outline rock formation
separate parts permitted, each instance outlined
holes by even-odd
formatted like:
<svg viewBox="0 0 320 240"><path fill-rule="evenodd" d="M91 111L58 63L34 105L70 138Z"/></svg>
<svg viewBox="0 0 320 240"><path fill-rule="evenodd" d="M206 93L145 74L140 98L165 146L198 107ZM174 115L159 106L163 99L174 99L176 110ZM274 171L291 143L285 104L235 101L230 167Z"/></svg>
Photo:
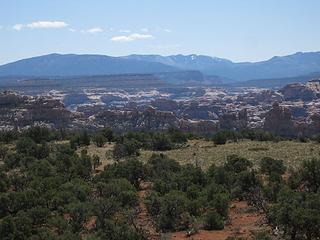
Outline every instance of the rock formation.
<svg viewBox="0 0 320 240"><path fill-rule="evenodd" d="M271 132L277 135L286 136L293 136L295 135L294 130L294 125L291 112L288 108L280 106L278 102L275 102L272 107L270 111L266 113L264 124L264 130Z"/></svg>
<svg viewBox="0 0 320 240"><path fill-rule="evenodd" d="M246 128L248 123L247 110L245 109L243 109L237 112L227 113L224 114L219 118L220 126L223 129L234 130L238 130Z"/></svg>
<svg viewBox="0 0 320 240"><path fill-rule="evenodd" d="M306 101L310 101L318 98L320 93L320 80L312 80L307 83L308 84L295 83L287 85L279 91L283 94L285 100L288 101L295 101L299 100Z"/></svg>

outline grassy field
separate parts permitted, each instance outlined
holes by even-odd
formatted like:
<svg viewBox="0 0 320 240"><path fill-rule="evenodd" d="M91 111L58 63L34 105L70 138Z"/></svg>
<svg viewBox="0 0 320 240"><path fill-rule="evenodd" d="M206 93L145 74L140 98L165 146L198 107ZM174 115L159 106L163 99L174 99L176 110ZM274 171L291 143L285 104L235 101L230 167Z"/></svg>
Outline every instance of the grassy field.
<svg viewBox="0 0 320 240"><path fill-rule="evenodd" d="M291 141L271 142L248 141L246 140L235 143L228 143L224 145L219 145L215 146L213 142L200 140L193 140L188 142L188 144L186 148L162 152L165 154L183 164L190 163L198 163L198 165L205 169L213 163L217 165L224 163L228 155L235 154L247 158L255 164L259 162L262 157L268 156L277 159L283 160L288 167L297 167L303 160L315 157L320 157L320 144L313 142L304 143ZM142 151L139 158L143 161L145 161L152 155L153 151Z"/></svg>
<svg viewBox="0 0 320 240"><path fill-rule="evenodd" d="M232 142L222 145L215 145L212 141L196 140L192 140L183 148L161 152L146 151L142 149L139 159L144 162L148 160L153 153L162 153L176 160L182 164L191 163L200 166L205 169L209 167L213 163L217 165L222 164L230 154L235 154L247 158L257 165L261 158L268 156L277 159L283 160L288 167L297 167L303 160L310 159L315 157L320 158L320 144L313 142L304 143L292 141L270 142L264 142L244 140L236 143ZM106 144L104 148L99 148L92 144L88 147L85 147L90 155L97 154L100 158L103 166L104 166L113 162L111 152L114 144ZM80 154L82 148L77 150ZM107 150L109 153L106 155Z"/></svg>

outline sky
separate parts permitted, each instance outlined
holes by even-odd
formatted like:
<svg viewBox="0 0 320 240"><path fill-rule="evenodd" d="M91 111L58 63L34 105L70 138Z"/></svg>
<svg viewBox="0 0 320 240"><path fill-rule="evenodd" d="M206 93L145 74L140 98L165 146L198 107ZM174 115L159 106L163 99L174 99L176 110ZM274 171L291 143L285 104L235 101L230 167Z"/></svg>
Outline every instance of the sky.
<svg viewBox="0 0 320 240"><path fill-rule="evenodd" d="M132 54L159 54L163 55L182 54L200 54L230 59L236 62L265 60L275 56L281 56L299 52L320 51L320 0L164 0L0 0L0 65L24 58L54 53L99 54L114 56L120 56Z"/></svg>

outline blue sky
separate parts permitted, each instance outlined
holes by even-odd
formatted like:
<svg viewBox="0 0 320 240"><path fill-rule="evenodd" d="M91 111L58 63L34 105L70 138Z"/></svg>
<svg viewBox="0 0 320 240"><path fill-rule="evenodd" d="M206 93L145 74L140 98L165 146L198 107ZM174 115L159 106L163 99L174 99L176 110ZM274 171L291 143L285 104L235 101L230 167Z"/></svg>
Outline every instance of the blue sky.
<svg viewBox="0 0 320 240"><path fill-rule="evenodd" d="M18 0L0 0L0 64L24 58L56 52L61 53L89 53L119 56L136 53L145 54L202 54L230 59L234 61L255 61L264 60L276 55L285 55L301 51L320 51L320 0L164 0Z"/></svg>

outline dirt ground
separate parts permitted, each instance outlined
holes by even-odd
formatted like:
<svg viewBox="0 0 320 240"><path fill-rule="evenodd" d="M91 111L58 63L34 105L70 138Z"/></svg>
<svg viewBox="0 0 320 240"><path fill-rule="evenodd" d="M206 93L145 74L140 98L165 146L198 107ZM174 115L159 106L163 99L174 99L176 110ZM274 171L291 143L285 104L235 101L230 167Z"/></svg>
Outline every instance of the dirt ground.
<svg viewBox="0 0 320 240"><path fill-rule="evenodd" d="M147 195L147 191L151 188L151 183L147 182L142 182L140 185L140 191L138 192L139 200L139 204L137 210L137 216L135 220L136 225L147 233L148 237L149 240L156 240L160 239L160 235L156 230L155 224L152 218L149 214L146 206L145 205L144 201Z"/></svg>
<svg viewBox="0 0 320 240"><path fill-rule="evenodd" d="M211 231L200 230L200 231L192 236L188 237L186 236L186 232L177 232L171 234L171 240L183 240L187 239L198 240L224 240L229 237L241 237L247 239L251 239L254 233L262 232L268 230L270 230L268 226L264 224L265 220L265 215L253 210L252 208L248 206L246 202L243 201L239 202L232 202L230 209L230 222L223 230Z"/></svg>

